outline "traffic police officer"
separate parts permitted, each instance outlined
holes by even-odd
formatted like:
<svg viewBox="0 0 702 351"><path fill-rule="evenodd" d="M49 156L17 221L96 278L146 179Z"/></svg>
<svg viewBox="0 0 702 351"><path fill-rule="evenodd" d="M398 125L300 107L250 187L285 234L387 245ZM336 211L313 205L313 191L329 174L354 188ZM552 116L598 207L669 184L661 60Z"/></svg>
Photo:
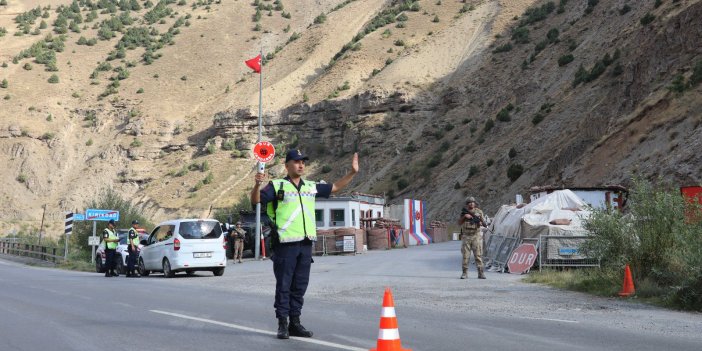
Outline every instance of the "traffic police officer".
<svg viewBox="0 0 702 351"><path fill-rule="evenodd" d="M308 158L299 150L291 150L286 154L285 163L287 174L286 178L273 180L260 190L260 186L266 178L263 173L256 174L254 187L251 193L251 204L261 203L266 206L268 215L277 231L277 240L273 237L274 243L272 259L276 285L274 308L278 322L277 338L287 339L291 336L310 337L314 334L301 325L300 318L304 295L308 286L312 257L312 246L316 238L315 197L327 198L332 193L339 191L348 185L358 170L358 154L353 154L351 171L332 185L314 182L302 178Z"/></svg>
<svg viewBox="0 0 702 351"><path fill-rule="evenodd" d="M108 223L107 228L104 229L103 234L103 240L105 244L106 266L105 277L117 276L119 275L115 270L115 251L118 245L119 239L115 232L115 222L112 218Z"/></svg>
<svg viewBox="0 0 702 351"><path fill-rule="evenodd" d="M459 225L461 225L461 236L462 242L461 251L463 256L462 271L461 279L466 279L469 265L470 254L472 250L475 260L479 279L485 279L482 257L482 238L480 235L480 227L485 226L484 213L477 207L477 203L474 197L468 197L466 200L466 207L462 208L461 216L459 220Z"/></svg>
<svg viewBox="0 0 702 351"><path fill-rule="evenodd" d="M138 278L139 276L136 272L136 264L137 258L139 254L138 250L139 244L139 234L137 230L139 227L139 222L136 220L132 220L132 226L128 232L128 245L127 270L126 277L133 277Z"/></svg>

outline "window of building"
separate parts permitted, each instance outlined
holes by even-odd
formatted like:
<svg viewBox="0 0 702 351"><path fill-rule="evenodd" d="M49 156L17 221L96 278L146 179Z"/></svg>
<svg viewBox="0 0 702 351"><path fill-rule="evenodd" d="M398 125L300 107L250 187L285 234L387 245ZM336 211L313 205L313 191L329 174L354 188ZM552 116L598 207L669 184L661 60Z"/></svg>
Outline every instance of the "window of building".
<svg viewBox="0 0 702 351"><path fill-rule="evenodd" d="M323 227L324 225L324 210L322 209L315 209L315 216L316 226L319 227Z"/></svg>
<svg viewBox="0 0 702 351"><path fill-rule="evenodd" d="M355 209L352 209L351 214L351 222L353 227L355 227L357 226L356 221L356 214Z"/></svg>
<svg viewBox="0 0 702 351"><path fill-rule="evenodd" d="M337 227L341 227L345 226L345 213L344 209L331 209L331 221L330 226Z"/></svg>

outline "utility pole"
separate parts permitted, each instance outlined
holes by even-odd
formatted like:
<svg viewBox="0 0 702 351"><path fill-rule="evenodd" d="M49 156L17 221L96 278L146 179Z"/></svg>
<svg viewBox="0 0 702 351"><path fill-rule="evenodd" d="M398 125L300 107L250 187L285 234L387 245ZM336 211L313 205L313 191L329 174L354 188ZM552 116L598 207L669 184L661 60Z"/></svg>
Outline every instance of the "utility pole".
<svg viewBox="0 0 702 351"><path fill-rule="evenodd" d="M41 223L40 228L38 235L38 245L41 245L43 228L45 216L46 208L46 204L44 204L43 207L43 211Z"/></svg>

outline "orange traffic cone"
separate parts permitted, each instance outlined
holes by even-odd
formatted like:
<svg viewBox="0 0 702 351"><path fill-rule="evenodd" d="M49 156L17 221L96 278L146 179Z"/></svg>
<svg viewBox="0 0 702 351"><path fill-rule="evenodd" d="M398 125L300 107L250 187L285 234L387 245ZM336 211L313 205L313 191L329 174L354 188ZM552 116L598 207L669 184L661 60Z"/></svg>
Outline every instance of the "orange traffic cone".
<svg viewBox="0 0 702 351"><path fill-rule="evenodd" d="M401 339L400 341L397 319L395 312L392 294L390 289L386 288L384 295L380 323L380 329L376 348L369 350L372 351L412 351L409 349L403 349L401 345Z"/></svg>
<svg viewBox="0 0 702 351"><path fill-rule="evenodd" d="M628 297L635 294L635 289L634 285L630 268L628 264L625 267L625 273L622 290L619 292L619 296L626 297Z"/></svg>

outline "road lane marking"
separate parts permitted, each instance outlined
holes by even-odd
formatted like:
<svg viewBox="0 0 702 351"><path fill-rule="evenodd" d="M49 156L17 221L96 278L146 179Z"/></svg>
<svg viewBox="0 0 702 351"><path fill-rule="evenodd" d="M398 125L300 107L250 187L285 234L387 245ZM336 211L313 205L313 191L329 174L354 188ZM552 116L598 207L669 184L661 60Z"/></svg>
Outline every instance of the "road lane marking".
<svg viewBox="0 0 702 351"><path fill-rule="evenodd" d="M157 310L150 310L150 312L186 319L212 324L234 329L255 333L273 336L277 336L277 333L269 331L223 322L201 318L189 316L181 314ZM290 338L299 341L340 349L354 351L368 351L364 348L361 348L339 344L315 339L296 337L291 336Z"/></svg>
<svg viewBox="0 0 702 351"><path fill-rule="evenodd" d="M551 321L569 323L579 323L579 321L569 320L556 319L546 318L527 317L526 317L518 317L522 319L537 320Z"/></svg>

